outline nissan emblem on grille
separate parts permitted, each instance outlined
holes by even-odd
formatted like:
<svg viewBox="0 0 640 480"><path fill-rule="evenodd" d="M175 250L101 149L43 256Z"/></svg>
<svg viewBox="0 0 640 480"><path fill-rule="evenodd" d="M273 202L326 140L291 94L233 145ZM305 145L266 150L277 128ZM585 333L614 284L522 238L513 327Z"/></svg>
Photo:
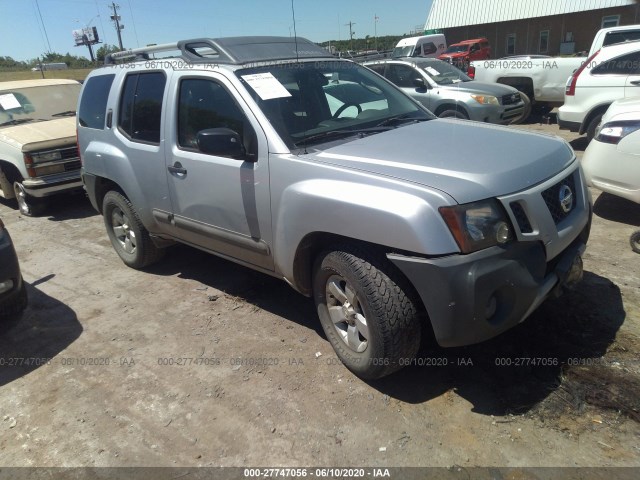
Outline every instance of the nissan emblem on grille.
<svg viewBox="0 0 640 480"><path fill-rule="evenodd" d="M570 212L573 206L573 193L571 189L568 185L561 185L559 192L559 200L562 210L566 213Z"/></svg>

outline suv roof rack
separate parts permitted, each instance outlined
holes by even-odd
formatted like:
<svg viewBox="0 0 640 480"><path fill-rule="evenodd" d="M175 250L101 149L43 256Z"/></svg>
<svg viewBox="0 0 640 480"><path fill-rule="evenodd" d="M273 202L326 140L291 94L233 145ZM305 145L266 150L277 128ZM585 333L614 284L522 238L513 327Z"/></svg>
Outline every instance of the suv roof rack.
<svg viewBox="0 0 640 480"><path fill-rule="evenodd" d="M334 58L327 50L304 38L295 37L245 36L247 37L207 38L200 38L127 50L110 54L105 57L104 65L113 65L119 60L149 60L151 54L163 52L180 51L179 57L190 63L221 63L239 65L251 62L259 62L281 60L293 60L303 58Z"/></svg>

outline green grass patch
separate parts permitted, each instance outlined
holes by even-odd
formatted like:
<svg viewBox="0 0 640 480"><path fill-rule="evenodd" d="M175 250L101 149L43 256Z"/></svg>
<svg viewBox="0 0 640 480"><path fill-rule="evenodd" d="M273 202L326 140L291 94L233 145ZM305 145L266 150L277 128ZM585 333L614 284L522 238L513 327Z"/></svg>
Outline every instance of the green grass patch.
<svg viewBox="0 0 640 480"><path fill-rule="evenodd" d="M85 79L92 69L88 68L89 69L76 69L54 70L45 71L43 72L26 70L18 71L0 71L0 81L13 81L18 80L41 79L43 78L42 73L44 73L44 78L51 79L72 79L81 81Z"/></svg>

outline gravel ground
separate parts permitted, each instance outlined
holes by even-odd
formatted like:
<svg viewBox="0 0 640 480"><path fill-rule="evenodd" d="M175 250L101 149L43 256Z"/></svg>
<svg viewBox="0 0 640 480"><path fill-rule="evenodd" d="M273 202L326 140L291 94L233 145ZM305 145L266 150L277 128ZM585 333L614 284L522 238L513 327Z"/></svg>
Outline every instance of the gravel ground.
<svg viewBox="0 0 640 480"><path fill-rule="evenodd" d="M164 262L142 273L125 267L111 248L101 220L83 195L59 197L42 218L24 218L6 202L0 202L0 215L14 238L31 300L22 322L0 339L0 466L99 467L163 466L342 466L537 467L640 466L640 257L629 249L629 236L640 224L640 206L593 191L595 210L592 234L584 259L585 279L578 289L545 304L523 324L493 340L471 347L451 349L430 348L421 354L421 363L377 382L363 382L339 364L318 323L312 303L282 282L187 247L173 247ZM558 130L558 125L532 122L516 127L560 135L570 140L579 156L585 148L585 140ZM534 365L519 358L551 359L548 365Z"/></svg>

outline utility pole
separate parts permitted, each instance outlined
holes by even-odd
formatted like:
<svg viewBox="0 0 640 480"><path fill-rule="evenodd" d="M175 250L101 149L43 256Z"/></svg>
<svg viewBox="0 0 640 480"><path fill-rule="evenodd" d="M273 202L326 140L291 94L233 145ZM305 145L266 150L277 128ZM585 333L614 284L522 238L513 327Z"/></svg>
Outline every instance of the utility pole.
<svg viewBox="0 0 640 480"><path fill-rule="evenodd" d="M125 27L119 23L121 18L117 13L117 11L120 7L113 2L109 8L113 8L113 15L109 16L114 23L116 29L118 40L120 50L124 50L123 43L122 45L121 31Z"/></svg>
<svg viewBox="0 0 640 480"><path fill-rule="evenodd" d="M355 25L356 24L350 21L347 25L346 23L345 26L349 26L350 40L350 48L353 52L353 36L355 32L352 29L353 25Z"/></svg>
<svg viewBox="0 0 640 480"><path fill-rule="evenodd" d="M375 46L375 50L378 51L377 36L377 23L379 19L380 18L376 15L378 14L374 14L374 30Z"/></svg>

